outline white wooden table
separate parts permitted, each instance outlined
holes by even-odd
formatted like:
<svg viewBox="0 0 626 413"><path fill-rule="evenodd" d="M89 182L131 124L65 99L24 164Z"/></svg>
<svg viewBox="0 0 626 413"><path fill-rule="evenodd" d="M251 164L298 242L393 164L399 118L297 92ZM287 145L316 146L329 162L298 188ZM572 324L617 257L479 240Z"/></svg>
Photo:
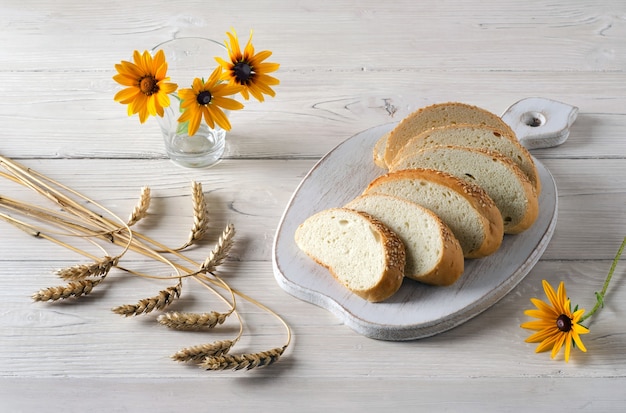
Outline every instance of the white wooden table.
<svg viewBox="0 0 626 413"><path fill-rule="evenodd" d="M226 337L234 331L184 334L163 330L150 316L126 319L112 313L110 307L135 301L161 289L165 284L112 273L107 287L81 300L51 304L33 303L29 296L40 288L59 284L52 271L84 260L77 255L0 222L0 408L3 412L60 411L339 411L480 411L622 411L626 397L626 267L619 265L605 306L591 324L591 333L583 338L589 352L575 351L569 363L534 352L535 345L523 342L530 332L519 328L532 297L543 297L540 280L565 281L573 301L590 310L626 229L626 6L621 0L579 1L344 1L112 2L2 0L0 8L0 153L75 188L124 216L133 208L142 186L150 186L154 197L149 234L170 245L185 240L190 227L190 180L202 182L211 208L210 240L216 238L227 221L238 229L235 247L221 274L234 286L282 314L293 329L294 340L277 365L250 371L210 372L172 362L168 356L183 347ZM556 148L532 151L555 177L559 193L559 216L555 234L540 262L510 294L479 316L450 331L426 339L404 342L377 341L358 335L325 310L291 297L278 286L272 273L272 242L281 214L299 182L322 155L347 138L370 127L396 121L421 106L451 100L471 103L501 114L511 103L529 96L542 96L575 105L581 110L567 142ZM243 38L252 27L257 50L272 49L272 60L281 63L276 97L233 114L225 159L214 168L197 170L177 167L166 158L155 120L142 125L114 100L114 63L176 36L193 35L222 40L232 26ZM242 349L257 351L283 344L285 332L275 320L243 301L241 307L247 330L240 344ZM189 284L178 308L200 310L219 304L201 289ZM31 193L0 181L0 194L35 199ZM203 260L211 245L188 251L195 259ZM134 262L151 270L149 260Z"/></svg>

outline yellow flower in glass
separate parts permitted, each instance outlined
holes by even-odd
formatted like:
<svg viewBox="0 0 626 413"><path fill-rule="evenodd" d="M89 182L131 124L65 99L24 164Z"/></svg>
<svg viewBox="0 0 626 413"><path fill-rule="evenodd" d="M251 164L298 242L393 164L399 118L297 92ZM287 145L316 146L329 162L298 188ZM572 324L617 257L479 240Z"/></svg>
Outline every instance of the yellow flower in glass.
<svg viewBox="0 0 626 413"><path fill-rule="evenodd" d="M197 78L193 81L192 88L179 90L178 95L181 100L181 108L183 112L178 121L182 123L189 122L188 127L188 135L194 135L199 128L202 118L211 128L215 128L215 123L228 132L231 128L231 124L222 109L231 110L238 110L243 108L243 104L231 98L226 97L240 92L241 87L236 85L230 85L226 83L221 83L220 79L222 74L222 70L221 66L217 66L207 81Z"/></svg>
<svg viewBox="0 0 626 413"><path fill-rule="evenodd" d="M229 54L230 62L216 56L216 60L224 70L222 80L228 80L231 85L235 84L243 86L241 94L247 101L250 94L260 102L264 101L264 95L275 96L275 93L271 86L280 84L279 80L267 74L278 70L280 64L265 62L263 61L272 55L272 51L262 51L256 54L252 42L252 32L242 54L236 32L233 29L232 33L228 32L226 33L230 41L225 42Z"/></svg>
<svg viewBox="0 0 626 413"><path fill-rule="evenodd" d="M552 287L545 279L542 282L545 293L551 303L549 304L533 297L531 301L537 308L523 312L528 316L540 319L521 324L522 328L538 331L525 340L530 343L540 343L536 349L536 353L552 349L551 356L553 359L565 344L565 362L569 360L572 342L582 351L586 353L586 349L581 340L580 335L590 332L587 328L579 324L585 310L580 308L572 312L570 301L567 297L564 282L560 283L556 294Z"/></svg>
<svg viewBox="0 0 626 413"><path fill-rule="evenodd" d="M131 116L137 113L142 124L148 117L158 115L162 117L164 113L163 108L170 106L170 100L168 94L174 92L177 88L176 84L168 82L167 71L167 64L164 53L160 50L153 58L147 50L141 54L135 49L133 56L134 62L124 61L115 65L118 74L113 77L115 81L127 87L114 95L114 100L128 105L128 115Z"/></svg>

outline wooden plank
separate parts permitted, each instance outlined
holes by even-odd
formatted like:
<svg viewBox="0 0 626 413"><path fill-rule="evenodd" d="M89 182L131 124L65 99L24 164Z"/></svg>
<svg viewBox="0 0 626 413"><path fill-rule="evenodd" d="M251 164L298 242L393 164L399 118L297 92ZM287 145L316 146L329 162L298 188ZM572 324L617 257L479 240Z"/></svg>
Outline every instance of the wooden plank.
<svg viewBox="0 0 626 413"><path fill-rule="evenodd" d="M580 114L572 128L568 143L557 148L535 151L539 157L626 156L626 142L621 139L626 122L622 108L626 105L626 73L607 73L599 76L576 73L497 72L493 73L401 72L390 70L382 72L301 72L281 71L277 75L283 83L277 87L277 96L263 103L249 102L243 111L231 115L232 129L227 138L226 158L318 158L347 138L372 127L399 121L414 110L433 103L445 101L460 101L475 104L498 114L518 100L528 96L544 96L580 107ZM156 119L151 119L142 126L136 117L127 118L125 108L113 100L116 87L111 77L114 72L79 72L45 73L47 88L41 91L42 72L0 72L0 90L6 98L0 104L2 155L15 157L108 158L164 159L166 153ZM508 84L507 91L494 91L493 84ZM317 91L321 84L327 92L322 95Z"/></svg>
<svg viewBox="0 0 626 413"><path fill-rule="evenodd" d="M461 379L415 378L386 379L382 381L374 377L359 377L348 380L344 378L331 379L322 377L302 378L274 377L270 382L281 392L275 395L259 376L244 381L234 378L213 378L205 377L201 380L177 380L166 382L157 378L150 378L138 382L129 378L106 378L81 380L81 389L89 395L90 411L99 412L135 408L140 405L143 409L155 411L197 410L206 408L207 401L197 395L203 394L209 385L212 394L210 402L212 408L234 409L240 412L254 412L265 406L271 406L273 412L316 412L321 409L334 410L340 405L343 412L357 412L388 409L391 404L396 411L426 410L435 412L446 411L482 412L493 409L501 411L518 411L521 407L540 412L549 411L548 406L558 406L570 410L589 410L607 412L620 412L625 399L621 390L626 383L623 378L581 379L562 379L557 372L547 377L527 378L465 378ZM40 411L49 407L52 399L67 400L73 398L76 391L70 378L28 380L2 379L0 391L4 405L9 411ZM63 408L67 413L82 412L85 407L67 403ZM373 382L379 387L376 391L364 392ZM116 389L109 393L101 389ZM313 391L316 395L315 399L310 398Z"/></svg>
<svg viewBox="0 0 626 413"><path fill-rule="evenodd" d="M76 60L80 69L101 69L122 58L128 58L132 49L145 49L176 36L195 35L222 39L233 24L242 37L253 27L259 47L272 49L277 59L292 69L313 69L325 71L330 67L341 70L359 68L374 70L394 66L402 70L418 68L432 70L468 68L479 71L540 70L574 71L587 70L622 71L626 64L626 57L618 52L624 36L622 20L624 5L612 0L578 3L575 8L565 2L506 2L486 1L467 4L457 1L441 3L436 1L383 3L373 0L363 1L356 7L350 2L320 1L315 3L283 2L278 5L263 2L251 6L248 2L236 1L203 11L194 4L161 4L156 9L151 2L143 0L114 7L96 5L89 7L77 2L50 3L43 1L29 2L29 7L13 0L3 3L1 26L13 29L0 31L0 41L5 51L1 64L8 70L68 70L68 60ZM284 38L298 39L290 44Z"/></svg>

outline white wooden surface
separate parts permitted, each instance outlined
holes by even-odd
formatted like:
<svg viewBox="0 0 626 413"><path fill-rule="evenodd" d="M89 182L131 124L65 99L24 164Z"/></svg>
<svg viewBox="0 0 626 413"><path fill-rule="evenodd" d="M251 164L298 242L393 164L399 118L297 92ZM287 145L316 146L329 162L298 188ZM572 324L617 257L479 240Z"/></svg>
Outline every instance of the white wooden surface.
<svg viewBox="0 0 626 413"><path fill-rule="evenodd" d="M29 296L38 289L56 283L52 270L75 263L80 257L27 236L2 222L0 229L0 411L61 411L315 411L326 410L467 411L623 411L626 376L626 268L619 266L606 303L585 339L589 353L575 352L569 363L534 354L534 345L523 343L529 332L520 329L530 297L541 296L541 280L565 281L572 300L590 309L626 228L626 40L626 6L621 0L579 1L286 1L150 1L2 0L0 10L0 152L72 186L125 216L134 205L141 186L150 185L155 197L150 234L172 245L184 240L189 229L189 181L201 180L212 206L213 238L228 220L238 228L238 242L223 272L234 285L284 315L296 336L279 364L248 372L208 372L174 363L167 357L180 348L225 336L165 332L150 319L123 319L109 311L112 306L135 301L163 284L111 274L120 281L81 302L53 305L31 303ZM454 329L428 339L396 343L368 339L353 332L325 310L293 298L279 287L272 276L271 247L279 218L297 184L321 156L342 141L367 128L391 122L426 104L449 100L465 101L501 114L512 102L530 96L544 96L577 106L580 111L566 144L532 152L555 176L559 194L559 217L555 235L539 263L510 294L478 317ZM114 63L129 58L133 49L147 49L174 36L197 35L221 39L231 26L243 35L254 28L256 49L271 49L281 66L276 98L233 114L226 159L214 169L192 171L174 166L165 157L156 122L141 125L112 99ZM250 305L241 304L248 331L240 346L255 351L283 343L281 326ZM190 290L179 305L186 310L214 304L202 290ZM201 260L207 252L197 248L189 253ZM29 197L27 190L10 190L13 196ZM10 191L3 180L0 192Z"/></svg>

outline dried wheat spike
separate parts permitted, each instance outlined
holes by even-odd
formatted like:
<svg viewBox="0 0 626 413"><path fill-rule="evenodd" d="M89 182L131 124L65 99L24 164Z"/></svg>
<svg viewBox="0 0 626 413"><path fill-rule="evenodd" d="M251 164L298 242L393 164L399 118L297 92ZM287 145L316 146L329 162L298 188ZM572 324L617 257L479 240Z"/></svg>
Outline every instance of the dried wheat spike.
<svg viewBox="0 0 626 413"><path fill-rule="evenodd" d="M89 294L95 286L99 284L104 279L100 278L101 279L89 280L85 280L73 281L63 286L51 287L43 289L32 295L32 299L35 301L55 301L61 299L65 299L73 296L78 297Z"/></svg>
<svg viewBox="0 0 626 413"><path fill-rule="evenodd" d="M234 370L247 369L249 370L258 367L268 366L278 361L280 357L283 353L286 347L285 346L257 353L234 355L209 356L204 359L200 366L208 370L223 370L230 369Z"/></svg>
<svg viewBox="0 0 626 413"><path fill-rule="evenodd" d="M171 304L176 298L180 297L182 286L182 282L179 282L177 285L169 287L167 289L160 291L158 295L153 297L143 299L134 305L124 305L113 308L112 311L116 313L127 317L150 313L154 310L162 310Z"/></svg>
<svg viewBox="0 0 626 413"><path fill-rule="evenodd" d="M151 199L150 188L148 187L143 187L138 204L134 208L128 220L127 225L131 226L135 224L146 216L149 208Z"/></svg>
<svg viewBox="0 0 626 413"><path fill-rule="evenodd" d="M208 313L175 312L168 312L159 316L157 320L159 323L170 328L180 330L196 330L213 328L219 324L223 324L227 318L232 313L221 313L213 311Z"/></svg>
<svg viewBox="0 0 626 413"><path fill-rule="evenodd" d="M231 340L225 340L221 341L217 341L212 343L200 345L184 348L171 356L172 359L179 362L200 361L208 357L217 356L221 356L227 353L231 349L235 342Z"/></svg>
<svg viewBox="0 0 626 413"><path fill-rule="evenodd" d="M102 276L106 276L112 267L117 265L119 261L119 257L105 256L91 264L79 264L56 271L56 274L63 279L68 280L80 280L89 277Z"/></svg>
<svg viewBox="0 0 626 413"><path fill-rule="evenodd" d="M228 255L228 254L234 243L235 228L232 224L228 224L222 233L216 245L202 265L201 270L205 272L213 272L220 265L224 262Z"/></svg>
<svg viewBox="0 0 626 413"><path fill-rule="evenodd" d="M209 220L206 201L203 192L201 183L193 181L192 184L192 195L194 215L194 223L187 242L176 250L183 250L203 238L208 228Z"/></svg>

